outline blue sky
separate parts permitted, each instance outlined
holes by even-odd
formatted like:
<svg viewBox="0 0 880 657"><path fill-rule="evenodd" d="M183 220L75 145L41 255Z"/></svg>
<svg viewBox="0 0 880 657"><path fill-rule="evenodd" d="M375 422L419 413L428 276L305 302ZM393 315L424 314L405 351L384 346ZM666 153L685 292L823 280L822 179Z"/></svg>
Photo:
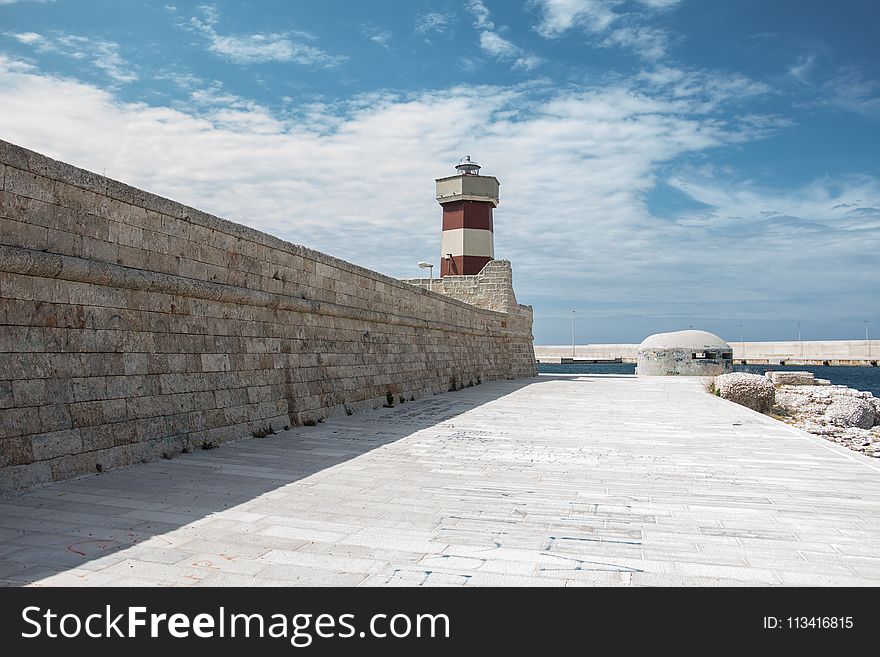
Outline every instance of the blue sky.
<svg viewBox="0 0 880 657"><path fill-rule="evenodd" d="M433 199L433 178L448 174L461 155L470 154L501 181L502 203L496 211L496 257L512 259L519 300L534 305L537 344L568 343L571 309L578 311L578 342L637 342L650 333L694 326L716 332L729 340L794 339L800 321L804 339L863 339L866 318L875 337L880 334L880 50L876 36L880 10L878 2L631 0L218 2L214 3L0 0L0 137L393 276L418 276L417 261L439 259L440 208Z"/></svg>

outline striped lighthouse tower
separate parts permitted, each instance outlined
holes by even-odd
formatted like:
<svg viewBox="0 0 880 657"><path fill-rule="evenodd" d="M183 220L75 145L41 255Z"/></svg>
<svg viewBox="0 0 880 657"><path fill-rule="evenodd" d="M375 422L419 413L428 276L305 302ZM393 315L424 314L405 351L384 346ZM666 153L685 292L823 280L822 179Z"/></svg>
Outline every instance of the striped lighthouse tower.
<svg viewBox="0 0 880 657"><path fill-rule="evenodd" d="M479 176L480 166L466 155L456 167L457 175L436 179L436 197L443 209L443 218L441 240L441 261L440 276L459 275L471 275L479 273L488 262L494 259L493 210L499 204L499 182L494 176Z"/></svg>

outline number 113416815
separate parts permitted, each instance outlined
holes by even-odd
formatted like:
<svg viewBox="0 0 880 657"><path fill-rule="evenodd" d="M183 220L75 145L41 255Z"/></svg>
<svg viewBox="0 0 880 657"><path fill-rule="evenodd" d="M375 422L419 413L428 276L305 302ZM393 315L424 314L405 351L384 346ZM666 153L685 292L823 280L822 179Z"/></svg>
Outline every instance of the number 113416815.
<svg viewBox="0 0 880 657"><path fill-rule="evenodd" d="M848 616L793 616L781 618L770 616L765 616L763 620L763 625L764 629L789 629L793 630L804 629L850 629L854 627L853 618Z"/></svg>

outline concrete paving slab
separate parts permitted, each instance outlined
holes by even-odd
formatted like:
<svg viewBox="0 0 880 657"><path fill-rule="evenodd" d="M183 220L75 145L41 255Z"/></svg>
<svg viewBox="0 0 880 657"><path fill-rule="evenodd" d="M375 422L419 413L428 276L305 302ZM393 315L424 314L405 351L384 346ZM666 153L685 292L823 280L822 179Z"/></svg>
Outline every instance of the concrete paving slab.
<svg viewBox="0 0 880 657"><path fill-rule="evenodd" d="M606 586L879 585L880 569L880 463L708 394L698 379L556 374L531 380L493 382L391 408L335 419L262 438L0 497L0 585L118 586L307 585L427 586Z"/></svg>

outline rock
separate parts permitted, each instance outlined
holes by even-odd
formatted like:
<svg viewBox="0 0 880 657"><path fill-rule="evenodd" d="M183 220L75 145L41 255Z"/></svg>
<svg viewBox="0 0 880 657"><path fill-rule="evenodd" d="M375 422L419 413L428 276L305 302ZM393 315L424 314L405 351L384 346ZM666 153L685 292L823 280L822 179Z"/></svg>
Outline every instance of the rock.
<svg viewBox="0 0 880 657"><path fill-rule="evenodd" d="M774 385L814 385L815 381L815 376L812 372L804 371L766 371L765 376L771 380Z"/></svg>
<svg viewBox="0 0 880 657"><path fill-rule="evenodd" d="M809 433L820 436L831 437L840 432L840 429L826 425L815 423L816 422L805 421L799 426Z"/></svg>
<svg viewBox="0 0 880 657"><path fill-rule="evenodd" d="M880 398L873 398L871 401L874 407L874 422L875 426L880 426Z"/></svg>
<svg viewBox="0 0 880 657"><path fill-rule="evenodd" d="M776 390L775 396L776 404L791 415L819 416L824 415L825 407L832 402L832 397L822 394L823 390L817 391L811 387L801 386L782 386Z"/></svg>
<svg viewBox="0 0 880 657"><path fill-rule="evenodd" d="M857 443L862 446L866 446L871 444L874 438L869 430L853 427L849 427L842 431L841 437L851 442Z"/></svg>
<svg viewBox="0 0 880 657"><path fill-rule="evenodd" d="M755 410L762 412L771 410L775 402L775 388L770 379L759 375L743 373L732 373L719 376L714 379L715 388L721 397Z"/></svg>
<svg viewBox="0 0 880 657"><path fill-rule="evenodd" d="M830 380L818 378L814 380L814 385L828 386L832 385Z"/></svg>
<svg viewBox="0 0 880 657"><path fill-rule="evenodd" d="M866 400L854 397L841 397L832 402L825 411L825 417L828 422L833 425L846 428L853 427L863 429L869 429L873 426L875 418L875 409L873 404Z"/></svg>

